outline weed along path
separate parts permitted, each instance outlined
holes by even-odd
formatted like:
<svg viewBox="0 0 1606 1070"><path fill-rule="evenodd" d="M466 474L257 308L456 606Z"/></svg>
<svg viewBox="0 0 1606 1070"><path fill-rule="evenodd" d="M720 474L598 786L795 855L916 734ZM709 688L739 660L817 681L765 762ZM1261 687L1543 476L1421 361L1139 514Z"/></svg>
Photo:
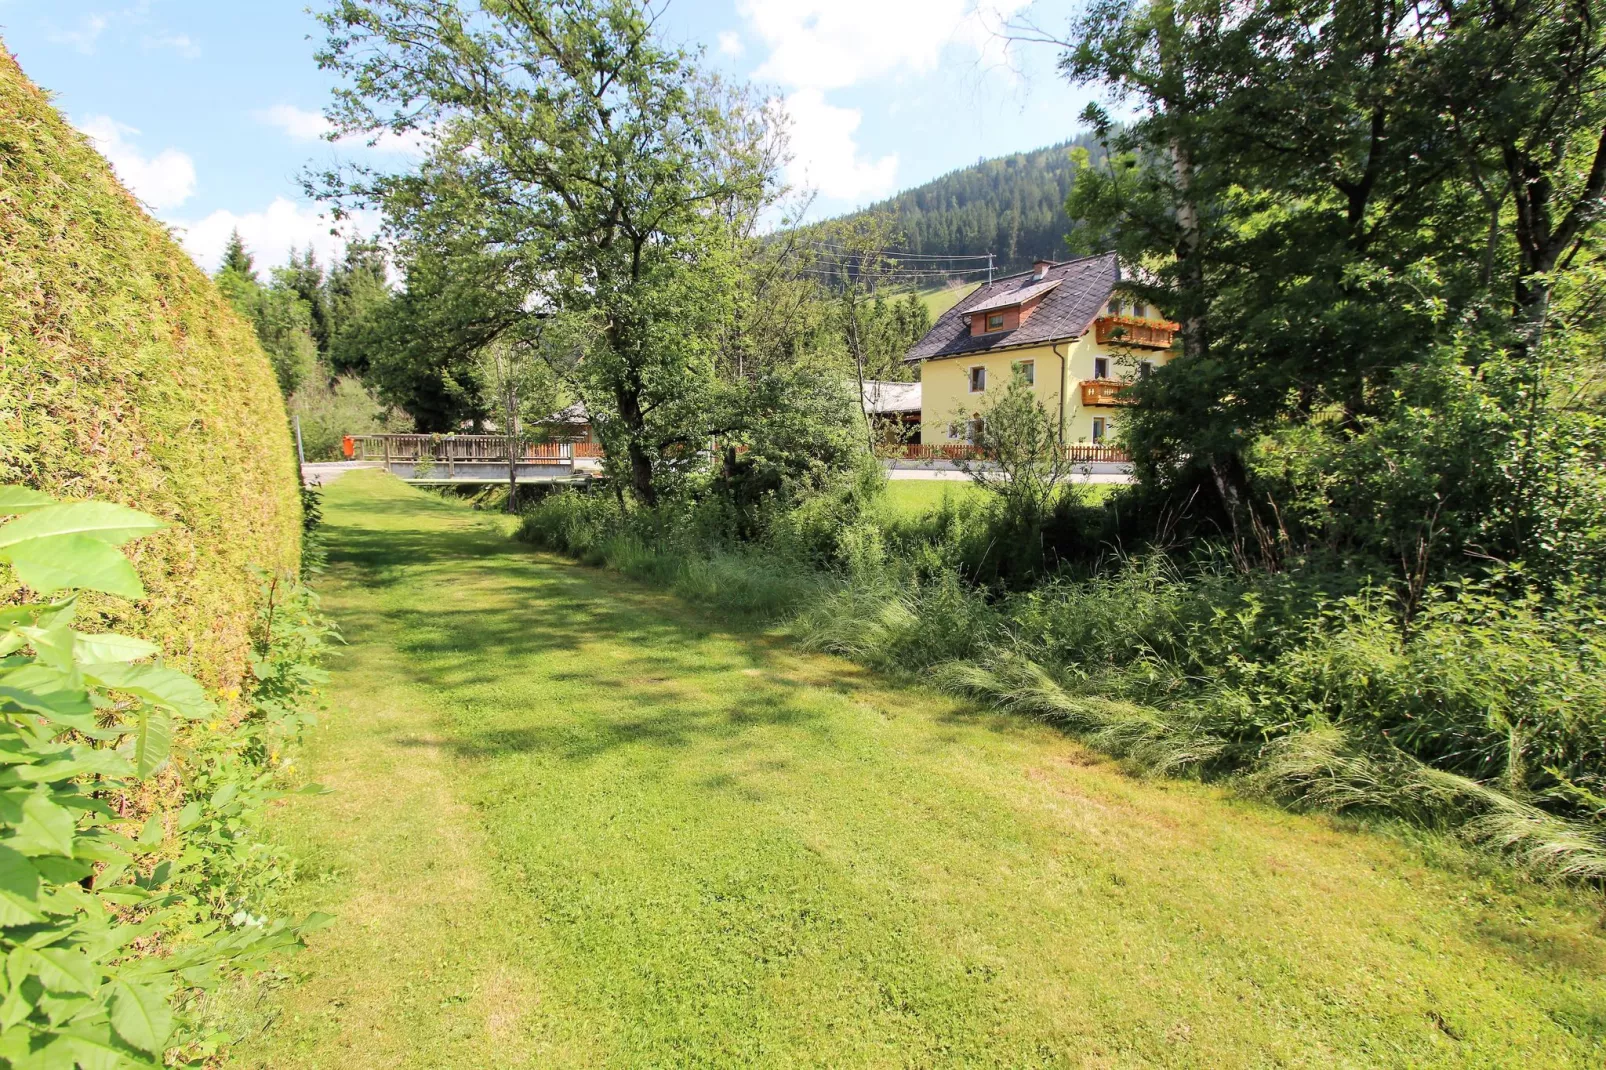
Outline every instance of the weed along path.
<svg viewBox="0 0 1606 1070"><path fill-rule="evenodd" d="M334 669L332 717L304 754L308 775L332 791L290 799L277 814L277 836L300 860L291 908L328 910L340 920L285 966L290 982L261 994L234 1064L245 1067L768 1066L1599 1066L1606 1051L1606 943L1582 897L1525 888L1438 864L1395 841L1241 802L1212 787L1132 779L1053 730L891 685L838 660L801 654L617 578L534 553L508 539L498 520L408 488L377 472L353 472L325 492L331 563L324 598L351 645Z"/></svg>

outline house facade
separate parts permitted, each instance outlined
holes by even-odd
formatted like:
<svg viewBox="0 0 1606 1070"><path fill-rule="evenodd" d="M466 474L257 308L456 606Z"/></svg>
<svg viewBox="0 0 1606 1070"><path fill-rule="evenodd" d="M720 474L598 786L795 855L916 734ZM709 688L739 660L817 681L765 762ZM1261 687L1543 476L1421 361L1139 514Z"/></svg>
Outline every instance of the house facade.
<svg viewBox="0 0 1606 1070"><path fill-rule="evenodd" d="M1067 444L1096 444L1112 442L1124 404L1120 394L1127 385L1171 359L1177 327L1122 291L1120 265L1114 254L1102 254L1059 263L1040 261L1029 271L984 285L941 316L904 359L919 366L922 396L921 441L929 445L962 443L977 437L988 393L1003 390L1017 372L1027 378L1047 411L1055 416Z"/></svg>

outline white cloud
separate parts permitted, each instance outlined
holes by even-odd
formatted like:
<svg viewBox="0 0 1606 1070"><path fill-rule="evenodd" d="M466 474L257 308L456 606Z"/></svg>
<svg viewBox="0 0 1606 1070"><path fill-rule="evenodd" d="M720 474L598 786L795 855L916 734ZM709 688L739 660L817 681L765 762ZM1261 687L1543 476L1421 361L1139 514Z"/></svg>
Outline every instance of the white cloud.
<svg viewBox="0 0 1606 1070"><path fill-rule="evenodd" d="M80 19L75 30L55 30L47 33L47 40L53 43L69 45L81 53L87 55L93 54L99 38L108 27L110 21L105 15L91 14Z"/></svg>
<svg viewBox="0 0 1606 1070"><path fill-rule="evenodd" d="M826 102L820 89L800 89L783 101L790 120L790 146L794 157L787 171L792 183L813 188L828 198L860 202L895 190L898 165L898 155L890 154L873 161L859 159L859 148L854 136L862 120L860 110L837 107Z"/></svg>
<svg viewBox="0 0 1606 1070"><path fill-rule="evenodd" d="M756 35L772 49L755 77L797 88L838 89L894 72L927 73L935 68L948 44L959 42L985 54L996 47L992 31L1004 18L1025 8L1031 0L877 0L739 0L738 9Z"/></svg>
<svg viewBox="0 0 1606 1070"><path fill-rule="evenodd" d="M196 173L191 157L175 149L167 149L150 158L145 157L127 138L140 134L137 129L104 116L92 116L76 124L92 141L97 149L110 161L123 183L138 197L156 209L174 208L182 204L193 194L196 184Z"/></svg>
<svg viewBox="0 0 1606 1070"><path fill-rule="evenodd" d="M253 112L253 118L266 125L275 127L297 140L315 140L324 138L332 129L331 124L322 114L286 104L280 104Z"/></svg>
<svg viewBox="0 0 1606 1070"><path fill-rule="evenodd" d="M363 213L337 226L315 208L281 196L274 199L263 211L238 214L220 209L198 221L175 223L182 243L196 261L208 272L216 270L230 233L237 228L261 271L287 262L291 249L303 250L311 246L325 267L341 255L348 236L357 233L377 233L379 222L377 215Z"/></svg>
<svg viewBox="0 0 1606 1070"><path fill-rule="evenodd" d="M717 35L718 49L722 54L733 57L740 56L744 50L744 45L739 34L733 31L724 31Z"/></svg>
<svg viewBox="0 0 1606 1070"><path fill-rule="evenodd" d="M200 46L185 34L146 35L142 40L143 47L147 49L172 49L185 58L198 58L201 54Z"/></svg>
<svg viewBox="0 0 1606 1070"><path fill-rule="evenodd" d="M257 121L280 130L293 139L302 141L325 140L334 128L327 118L320 113L286 104L280 104L251 113ZM381 152L420 155L427 151L430 141L428 133L416 130L398 134L387 130L379 134L372 147ZM334 143L347 146L366 145L370 138L358 134L338 139Z"/></svg>

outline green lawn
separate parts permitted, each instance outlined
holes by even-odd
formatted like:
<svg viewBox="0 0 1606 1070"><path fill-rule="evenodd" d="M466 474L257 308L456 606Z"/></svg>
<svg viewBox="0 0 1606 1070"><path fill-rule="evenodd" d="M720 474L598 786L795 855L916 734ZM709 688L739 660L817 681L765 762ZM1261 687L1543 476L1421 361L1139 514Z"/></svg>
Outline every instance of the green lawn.
<svg viewBox="0 0 1606 1070"><path fill-rule="evenodd" d="M335 482L325 495L331 560L324 596L351 645L333 672L331 718L305 752L306 774L333 790L285 801L273 827L301 862L292 907L333 911L340 920L287 965L294 983L260 988L236 1016L260 1027L236 1049L238 1067L779 1066L1598 1066L1606 1054L1606 942L1585 898L1480 879L1387 838L1243 802L1211 786L1135 779L1051 729L887 683L845 662L797 653L775 637L746 633L615 577L534 553L506 538L503 523L370 471Z"/></svg>
<svg viewBox="0 0 1606 1070"><path fill-rule="evenodd" d="M928 513L938 508L946 498L961 500L978 497L986 492L969 481L924 480L888 480L882 504L891 513L909 515ZM1085 487L1086 500L1090 503L1100 502L1117 488L1111 484L1092 484Z"/></svg>
<svg viewBox="0 0 1606 1070"><path fill-rule="evenodd" d="M945 499L962 500L979 496L984 491L967 481L929 480L887 480L881 506L890 513L908 515L928 513L938 508Z"/></svg>

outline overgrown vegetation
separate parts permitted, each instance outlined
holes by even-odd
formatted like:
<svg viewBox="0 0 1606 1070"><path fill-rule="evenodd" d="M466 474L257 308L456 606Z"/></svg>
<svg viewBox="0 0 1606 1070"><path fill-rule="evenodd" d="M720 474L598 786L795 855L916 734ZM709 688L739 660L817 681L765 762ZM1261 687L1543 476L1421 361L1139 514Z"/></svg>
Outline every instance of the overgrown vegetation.
<svg viewBox="0 0 1606 1070"><path fill-rule="evenodd" d="M217 1053L229 1038L206 1027L195 1000L227 971L259 966L270 953L300 946L302 936L326 920L315 916L297 924L267 917L271 885L287 871L256 836L268 802L281 793L290 747L301 734L323 675L316 666L329 633L311 593L278 575L265 578L247 687L210 697L195 678L161 664L157 645L131 636L77 630L78 600L85 591L136 600L147 594L119 546L165 526L149 515L107 502L58 502L25 488L0 487L0 515L15 517L0 527L0 556L29 591L51 600L13 604L4 609L0 656L0 758L5 768L0 811L0 947L7 960L0 1024L0 1062L17 1067L167 1066L170 1050L191 1066Z"/></svg>

